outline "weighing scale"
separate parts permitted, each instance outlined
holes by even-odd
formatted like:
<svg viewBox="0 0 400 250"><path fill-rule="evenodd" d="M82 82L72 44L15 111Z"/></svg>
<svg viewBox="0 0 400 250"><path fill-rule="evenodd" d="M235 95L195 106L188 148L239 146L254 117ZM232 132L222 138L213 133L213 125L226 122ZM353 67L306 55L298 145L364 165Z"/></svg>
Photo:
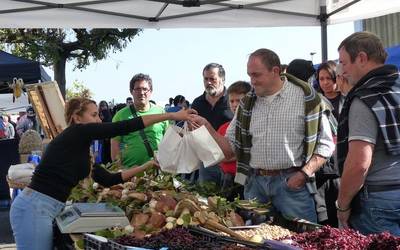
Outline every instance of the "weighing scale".
<svg viewBox="0 0 400 250"><path fill-rule="evenodd" d="M125 215L124 211L117 206L112 205L105 203L72 203L74 204L65 207L63 211L56 217L56 221L57 225L62 233L74 233L93 232L104 229L112 227L124 227L129 225L129 221Z"/></svg>

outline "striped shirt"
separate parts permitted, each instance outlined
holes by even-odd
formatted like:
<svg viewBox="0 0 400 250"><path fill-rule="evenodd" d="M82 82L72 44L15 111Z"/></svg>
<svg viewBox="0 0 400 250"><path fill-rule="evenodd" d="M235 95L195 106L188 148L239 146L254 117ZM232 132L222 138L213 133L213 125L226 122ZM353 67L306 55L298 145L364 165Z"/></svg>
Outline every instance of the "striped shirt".
<svg viewBox="0 0 400 250"><path fill-rule="evenodd" d="M251 168L270 169L286 169L295 166L302 166L304 158L303 155L304 137L305 133L304 92L301 88L289 83L285 81L281 90L276 94L272 96L262 97L257 97L256 101L253 107L250 125L250 132L252 136L252 142L250 164ZM328 119L324 113L322 119L320 136L314 153L326 157L330 157L335 147L333 141ZM227 131L226 136L229 140L234 151L236 114Z"/></svg>

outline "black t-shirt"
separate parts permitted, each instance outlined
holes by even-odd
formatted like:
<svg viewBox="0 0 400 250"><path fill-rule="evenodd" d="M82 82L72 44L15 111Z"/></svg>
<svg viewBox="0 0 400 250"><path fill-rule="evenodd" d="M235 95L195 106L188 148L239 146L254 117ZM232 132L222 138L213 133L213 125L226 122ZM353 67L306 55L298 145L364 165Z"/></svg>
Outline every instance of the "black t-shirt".
<svg viewBox="0 0 400 250"><path fill-rule="evenodd" d="M331 99L327 98L331 103L333 107L334 108L332 112L337 121L339 120L339 116L341 107L344 101L343 95L339 94L337 96Z"/></svg>
<svg viewBox="0 0 400 250"><path fill-rule="evenodd" d="M92 141L98 139L103 139L113 137L120 135L125 135L144 128L142 117L132 119L113 123L95 123L71 125L49 143L43 155L40 163L36 168L33 175L32 180L29 186L33 189L56 199L64 203L69 195L72 188L76 186L79 181L87 177L90 171L90 146ZM114 183L116 179L123 181L119 173L119 177L109 176ZM110 183L110 180L106 180L106 182Z"/></svg>
<svg viewBox="0 0 400 250"><path fill-rule="evenodd" d="M191 107L197 111L199 115L207 119L216 131L222 124L223 124L233 119L233 114L230 109L227 94L225 89L224 95L220 97L220 98L217 102L214 107L206 100L206 94L205 92L194 100Z"/></svg>

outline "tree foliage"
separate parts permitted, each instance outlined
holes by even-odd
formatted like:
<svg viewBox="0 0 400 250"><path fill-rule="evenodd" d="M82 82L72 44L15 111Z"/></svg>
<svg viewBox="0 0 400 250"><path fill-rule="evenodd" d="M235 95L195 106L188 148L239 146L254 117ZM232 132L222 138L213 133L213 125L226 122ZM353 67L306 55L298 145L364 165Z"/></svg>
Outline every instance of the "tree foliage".
<svg viewBox="0 0 400 250"><path fill-rule="evenodd" d="M0 43L4 43L11 48L11 52L14 54L39 61L46 66L52 66L54 70L54 77L58 84L63 95L65 95L65 68L67 60L73 62L76 69L83 69L90 64L91 61L95 62L106 58L110 52L122 51L133 38L142 30L136 29L0 29Z"/></svg>
<svg viewBox="0 0 400 250"><path fill-rule="evenodd" d="M71 87L66 89L66 100L70 100L71 98L78 97L83 97L91 99L92 97L92 93L89 88L86 87L83 83L84 82L79 82L78 80L74 80Z"/></svg>

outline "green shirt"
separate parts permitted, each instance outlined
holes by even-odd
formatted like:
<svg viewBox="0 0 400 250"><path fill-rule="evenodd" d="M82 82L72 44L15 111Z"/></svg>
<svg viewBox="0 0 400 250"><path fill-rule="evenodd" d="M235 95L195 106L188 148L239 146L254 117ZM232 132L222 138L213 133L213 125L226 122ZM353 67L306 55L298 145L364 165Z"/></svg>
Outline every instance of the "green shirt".
<svg viewBox="0 0 400 250"><path fill-rule="evenodd" d="M128 168L134 165L140 165L146 162L151 159L148 154L146 148L140 135L139 131L123 136L120 136L112 138L120 143L120 150L121 158L123 166ZM160 122L147 127L144 130L147 137L149 141L150 145L153 150L157 150L159 142L160 142L169 124L168 120L163 122ZM125 120L134 118L129 107L125 107L116 113L112 120L113 122ZM137 115L140 116L154 114L158 114L165 113L164 108L151 104L151 105L149 110L143 112L137 111Z"/></svg>

